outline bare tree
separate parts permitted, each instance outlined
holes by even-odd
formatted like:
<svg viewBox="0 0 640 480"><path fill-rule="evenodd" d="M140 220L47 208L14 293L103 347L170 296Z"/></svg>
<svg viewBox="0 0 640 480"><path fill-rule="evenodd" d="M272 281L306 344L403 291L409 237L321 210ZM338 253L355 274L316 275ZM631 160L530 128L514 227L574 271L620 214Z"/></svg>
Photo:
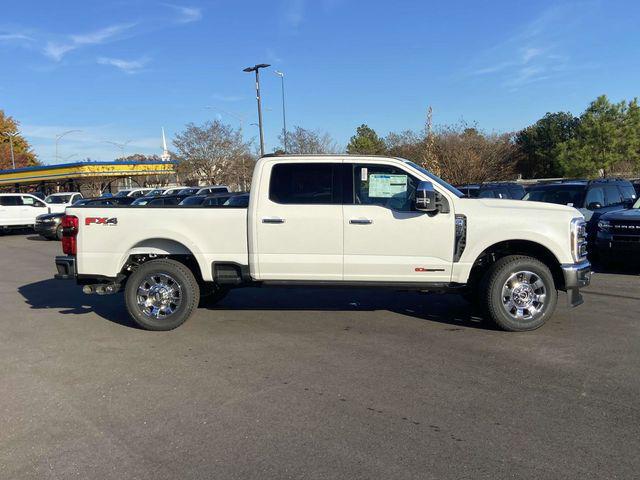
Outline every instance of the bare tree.
<svg viewBox="0 0 640 480"><path fill-rule="evenodd" d="M329 134L305 129L299 126L295 126L287 135L287 153L296 154L325 154L338 153L339 149L336 143ZM279 138L281 145L279 151L284 151L282 134Z"/></svg>
<svg viewBox="0 0 640 480"><path fill-rule="evenodd" d="M465 123L461 123L457 125L441 127L434 138L435 158L434 172L453 184L458 184L513 179L515 175L515 154L516 148L511 134L487 134Z"/></svg>
<svg viewBox="0 0 640 480"><path fill-rule="evenodd" d="M201 126L197 126L192 123L188 124L185 131L176 135L173 143L178 151L178 173L184 183L196 185L200 182L216 184L246 185L246 165L251 156L249 142L245 142L239 129L238 130L217 120L213 122L207 122Z"/></svg>

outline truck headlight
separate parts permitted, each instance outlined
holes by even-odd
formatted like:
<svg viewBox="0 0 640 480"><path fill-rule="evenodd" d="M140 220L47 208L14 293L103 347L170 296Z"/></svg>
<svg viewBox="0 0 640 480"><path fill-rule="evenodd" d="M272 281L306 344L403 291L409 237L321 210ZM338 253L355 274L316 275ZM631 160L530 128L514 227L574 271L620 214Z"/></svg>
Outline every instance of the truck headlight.
<svg viewBox="0 0 640 480"><path fill-rule="evenodd" d="M587 256L587 240L586 223L583 218L574 218L571 222L571 241L572 255L575 262L579 262L585 260Z"/></svg>
<svg viewBox="0 0 640 480"><path fill-rule="evenodd" d="M609 230L611 226L610 222L606 220L599 220L598 225L598 229L605 231L609 231Z"/></svg>

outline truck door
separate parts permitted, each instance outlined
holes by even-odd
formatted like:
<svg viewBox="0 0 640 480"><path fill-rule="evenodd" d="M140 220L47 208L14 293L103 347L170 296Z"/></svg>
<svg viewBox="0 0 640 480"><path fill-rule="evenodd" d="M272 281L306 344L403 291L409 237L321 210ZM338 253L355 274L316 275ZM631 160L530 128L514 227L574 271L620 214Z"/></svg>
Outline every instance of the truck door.
<svg viewBox="0 0 640 480"><path fill-rule="evenodd" d="M454 212L431 215L414 210L413 205L418 179L409 172L399 167L381 164L367 163L353 163L353 201L344 205L344 280L356 281L399 282L450 282L455 237Z"/></svg>
<svg viewBox="0 0 640 480"><path fill-rule="evenodd" d="M343 254L343 235L341 159L334 162L285 162L265 165L264 172L267 184L261 184L259 201L256 213L256 240L259 277L263 280L342 280Z"/></svg>
<svg viewBox="0 0 640 480"><path fill-rule="evenodd" d="M0 226L20 225L21 211L20 211L22 207L20 197L16 195L7 195L5 196L0 196Z"/></svg>
<svg viewBox="0 0 640 480"><path fill-rule="evenodd" d="M32 196L22 196L21 219L21 224L27 225L31 225L35 224L35 220L38 215L49 213L48 209L45 204L38 199Z"/></svg>

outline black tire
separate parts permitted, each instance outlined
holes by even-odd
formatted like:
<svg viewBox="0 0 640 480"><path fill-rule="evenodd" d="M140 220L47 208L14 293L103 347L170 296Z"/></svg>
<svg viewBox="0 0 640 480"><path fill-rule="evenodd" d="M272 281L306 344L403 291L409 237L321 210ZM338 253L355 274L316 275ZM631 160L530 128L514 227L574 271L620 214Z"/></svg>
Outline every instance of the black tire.
<svg viewBox="0 0 640 480"><path fill-rule="evenodd" d="M55 240L56 239L60 241L61 241L63 237L63 228L61 224L56 228Z"/></svg>
<svg viewBox="0 0 640 480"><path fill-rule="evenodd" d="M555 310L557 303L557 292L552 274L547 266L535 258L525 256L514 255L501 258L487 272L484 277L479 290L480 297L486 316L500 328L507 331L527 331L534 330L542 326ZM523 291L508 290L508 296L503 296L503 288L509 280L515 276L514 280L516 287L522 289L521 285L526 284ZM525 302L534 296L543 300L539 302L535 301L528 307L518 309L516 302ZM516 293L523 295L523 300ZM510 305L513 312L508 312ZM543 292L545 297L540 297ZM536 281L530 285L530 281ZM528 277L527 273L533 274ZM523 274L518 278L519 273Z"/></svg>
<svg viewBox="0 0 640 480"><path fill-rule="evenodd" d="M212 306L216 304L224 298L229 293L229 288L220 286L220 285L213 283L208 282L200 285L200 305L207 306Z"/></svg>
<svg viewBox="0 0 640 480"><path fill-rule="evenodd" d="M166 259L158 259L143 263L128 279L125 286L125 300L127 309L134 322L144 329L158 331L168 331L176 328L185 322L190 316L199 303L200 297L200 290L197 282L191 270L183 264L174 260ZM139 288L149 277L159 278L164 275L169 277L179 288L179 296L175 297L181 300L172 313L158 317L146 312L139 304ZM176 287L172 282L171 286L175 291ZM144 295L140 299L144 299Z"/></svg>

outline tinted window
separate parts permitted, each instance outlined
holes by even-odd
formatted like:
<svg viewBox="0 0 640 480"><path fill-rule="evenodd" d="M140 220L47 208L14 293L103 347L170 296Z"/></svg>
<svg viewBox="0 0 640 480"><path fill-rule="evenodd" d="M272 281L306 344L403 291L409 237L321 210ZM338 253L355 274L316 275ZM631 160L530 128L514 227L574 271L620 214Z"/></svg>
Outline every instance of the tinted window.
<svg viewBox="0 0 640 480"><path fill-rule="evenodd" d="M593 203L597 203L602 206L606 206L604 191L603 187L593 187L588 191L585 203L587 207Z"/></svg>
<svg viewBox="0 0 640 480"><path fill-rule="evenodd" d="M338 180L341 164L303 163L284 163L273 166L271 173L269 196L270 200L284 204L342 204L340 184Z"/></svg>
<svg viewBox="0 0 640 480"><path fill-rule="evenodd" d="M529 190L524 197L523 200L544 202L572 206L578 208L582 208L582 200L584 197L585 186L556 185L556 186L537 188L534 187Z"/></svg>
<svg viewBox="0 0 640 480"><path fill-rule="evenodd" d="M608 185L604 187L605 193L605 197L606 205L608 206L621 204L623 200L621 192L619 188L615 185Z"/></svg>
<svg viewBox="0 0 640 480"><path fill-rule="evenodd" d="M5 206L15 206L22 205L22 202L18 196L0 196L0 205Z"/></svg>
<svg viewBox="0 0 640 480"><path fill-rule="evenodd" d="M241 207L245 208L248 207L249 199L249 195L238 195L228 199L224 204L226 206Z"/></svg>
<svg viewBox="0 0 640 480"><path fill-rule="evenodd" d="M228 191L229 190L225 187L216 187L211 189L210 188L211 193L223 193Z"/></svg>
<svg viewBox="0 0 640 480"><path fill-rule="evenodd" d="M515 185L507 187L511 196L511 198L520 200L524 197L525 193L525 191L523 187L519 185Z"/></svg>
<svg viewBox="0 0 640 480"><path fill-rule="evenodd" d="M203 205L208 206L212 206L223 205L228 199L228 197L215 197L213 198L207 198L203 203Z"/></svg>
<svg viewBox="0 0 640 480"><path fill-rule="evenodd" d="M624 184L619 186L622 192L623 198L625 200L637 199L636 198L636 192L632 185L628 185Z"/></svg>
<svg viewBox="0 0 640 480"><path fill-rule="evenodd" d="M354 201L356 205L377 205L399 211L412 211L418 180L411 176L405 171L392 166L368 164L370 165L354 165Z"/></svg>
<svg viewBox="0 0 640 480"><path fill-rule="evenodd" d="M205 197L201 196L193 196L185 199L179 204L182 205L198 205L202 204L205 199Z"/></svg>
<svg viewBox="0 0 640 480"><path fill-rule="evenodd" d="M496 195L494 191L493 190L485 189L487 190L483 190L479 191L478 198L496 198Z"/></svg>

